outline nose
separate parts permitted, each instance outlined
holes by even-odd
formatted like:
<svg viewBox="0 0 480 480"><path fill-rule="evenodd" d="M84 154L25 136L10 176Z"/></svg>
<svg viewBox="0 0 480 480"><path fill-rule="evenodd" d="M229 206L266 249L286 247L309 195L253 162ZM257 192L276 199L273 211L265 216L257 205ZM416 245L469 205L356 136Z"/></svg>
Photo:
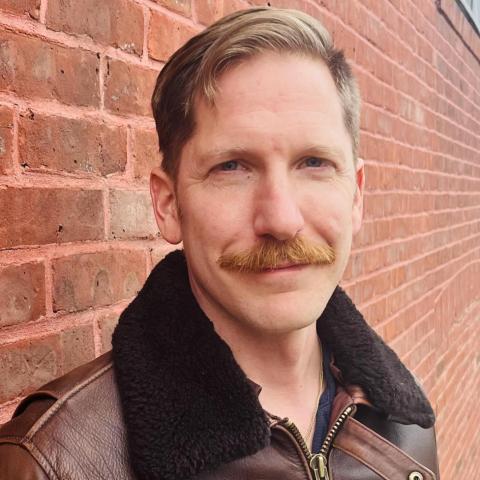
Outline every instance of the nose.
<svg viewBox="0 0 480 480"><path fill-rule="evenodd" d="M294 238L304 227L304 219L300 209L293 189L287 180L272 180L260 186L255 202L254 215L254 231L257 236L270 236L282 241Z"/></svg>

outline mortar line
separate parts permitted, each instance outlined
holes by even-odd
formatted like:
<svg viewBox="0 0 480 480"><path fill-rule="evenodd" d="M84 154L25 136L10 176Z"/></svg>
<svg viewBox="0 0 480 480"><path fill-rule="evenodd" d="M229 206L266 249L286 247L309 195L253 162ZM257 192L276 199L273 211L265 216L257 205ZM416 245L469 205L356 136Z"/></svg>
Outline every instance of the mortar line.
<svg viewBox="0 0 480 480"><path fill-rule="evenodd" d="M46 14L48 6L48 0L41 0L39 16L39 21L40 23L45 25L46 23Z"/></svg>

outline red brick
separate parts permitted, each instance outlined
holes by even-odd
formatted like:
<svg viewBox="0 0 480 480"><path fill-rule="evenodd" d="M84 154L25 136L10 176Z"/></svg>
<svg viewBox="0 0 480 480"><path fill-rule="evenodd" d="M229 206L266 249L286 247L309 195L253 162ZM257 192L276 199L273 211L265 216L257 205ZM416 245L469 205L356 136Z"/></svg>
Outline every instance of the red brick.
<svg viewBox="0 0 480 480"><path fill-rule="evenodd" d="M392 64L389 60L380 57L377 61L376 74L377 78L390 85L393 83L393 68Z"/></svg>
<svg viewBox="0 0 480 480"><path fill-rule="evenodd" d="M107 70L105 80L105 107L112 112L123 114L132 114L146 116L152 116L150 102L158 72L153 70L109 58L107 60Z"/></svg>
<svg viewBox="0 0 480 480"><path fill-rule="evenodd" d="M134 177L148 183L152 168L159 167L162 161L162 157L159 151L158 136L155 129L145 130L134 130L134 136L132 144L134 167Z"/></svg>
<svg viewBox="0 0 480 480"><path fill-rule="evenodd" d="M191 0L152 0L160 5L164 6L169 9L180 13L189 16L191 15ZM200 3L202 4L209 0L202 0Z"/></svg>
<svg viewBox="0 0 480 480"><path fill-rule="evenodd" d="M237 11L247 9L251 7L248 0L223 0L223 16L228 15ZM304 0L296 1L294 5L292 0L283 0L279 2L277 1L275 6L281 8L298 8L298 2L303 8L307 8L307 4ZM309 11L308 13L313 14Z"/></svg>
<svg viewBox="0 0 480 480"><path fill-rule="evenodd" d="M25 15L29 16L35 19L39 18L41 0L0 0L0 10L6 11L10 13Z"/></svg>
<svg viewBox="0 0 480 480"><path fill-rule="evenodd" d="M5 423L9 421L12 417L15 410L18 405L20 400L16 401L15 401L7 403L0 407L0 426Z"/></svg>
<svg viewBox="0 0 480 480"><path fill-rule="evenodd" d="M357 46L357 39L356 35L352 33L348 30L344 28L338 27L335 32L334 42L336 47L343 50L345 54L348 59L353 60L355 57Z"/></svg>
<svg viewBox="0 0 480 480"><path fill-rule="evenodd" d="M465 44L474 52L480 52L480 40L455 2L441 2L442 12L431 2L365 0L361 2L294 0L106 0L92 12L93 0L45 0L47 28L65 31L70 36L54 35L59 41L82 42L81 35L89 35L103 53L107 47L133 43L129 51L163 61L184 41L182 30L197 30L183 17L193 17L206 26L223 15L254 4L301 9L322 20L353 64L363 95L361 153L367 160L366 222L354 242L355 250L345 273L348 290L372 326L389 341L421 378L438 414L438 434L442 477L478 478L480 473L475 463L477 415L470 419L479 388L478 373L478 310L468 308L475 299L478 270L461 277L457 275L479 259L478 238L479 217L477 152L480 148L477 65ZM52 129L51 149L46 148L38 127L26 128L27 138L23 140L23 126L27 119L20 118L20 162L31 164L29 174L12 176L9 182L59 180L59 172L84 172L91 169L94 175L108 175L124 168L124 133L119 134L121 146L114 144L116 136L109 130L99 143L96 135L113 126L91 118L74 122L66 119L75 146L85 144L84 153L78 150L77 165L68 155L61 129ZM36 99L55 99L76 105L69 91L57 90L62 81L55 64L59 51L67 51L74 64L82 52L23 34L3 33L11 41L0 45L0 88L8 92L16 92L26 102L35 104ZM144 222L150 222L150 202L145 191L130 191L146 186L150 168L159 161L154 130L134 122L130 127L131 184L115 185L110 197L112 226L107 235L124 239L155 236L157 227L145 228ZM151 119L150 100L156 73L131 55L130 60L109 60L106 65L104 108L117 115L145 115ZM91 325L56 334L59 355L57 373L93 357ZM12 155L12 106L0 108L0 153L0 173L15 174ZM127 300L121 299L120 304L92 315L97 345L102 352L110 348L111 333L116 323L118 309ZM139 16L113 18L119 4L138 12L150 8L149 52L142 52L143 41L138 42ZM138 264L155 265L172 246L157 237L142 255ZM39 4L39 0L0 1L7 15L21 15ZM35 236L43 227L39 219L44 212L38 208L29 220L19 220L32 223L31 243L36 246ZM82 297L82 304L115 303L98 285L97 297ZM17 243L6 228L0 231L0 242L8 247ZM7 397L14 398L30 380L20 371L20 389L12 387ZM100 142L110 154L111 162L101 163L96 148ZM34 161L52 170L55 176L32 173ZM94 94L93 108L99 105L98 87L84 90ZM1 202L0 207L8 213L9 230L16 228L13 217ZM468 399L453 388L456 383L465 385ZM465 43L461 41L443 16L452 20ZM78 90L72 75L66 88ZM74 205L73 197L62 197L58 199ZM117 27L135 23L132 30ZM75 285L80 293L92 290ZM98 59L86 54L98 68ZM0 303L0 318L7 308ZM446 337L449 348L440 348ZM33 129L39 136L27 136ZM0 202L6 196L0 189ZM35 335L35 324L28 329Z"/></svg>
<svg viewBox="0 0 480 480"><path fill-rule="evenodd" d="M163 240L162 239L162 243L157 246L150 248L150 254L152 265L153 267L159 263L169 253L174 250L180 249L182 245L174 245L170 244Z"/></svg>
<svg viewBox="0 0 480 480"><path fill-rule="evenodd" d="M392 118L386 112L382 111L376 117L377 120L376 125L376 132L383 136L388 137L392 135L393 126Z"/></svg>
<svg viewBox="0 0 480 480"><path fill-rule="evenodd" d="M130 53L141 55L143 47L143 33L144 23L142 7L130 0L90 0L49 0L47 5L46 20L47 27L53 30L88 36L100 44L110 45Z"/></svg>
<svg viewBox="0 0 480 480"><path fill-rule="evenodd" d="M158 235L158 230L153 213L153 209L149 192L144 191L122 190L114 190L110 192L110 214L111 218L110 233L110 238L117 239L144 238L152 238Z"/></svg>
<svg viewBox="0 0 480 480"><path fill-rule="evenodd" d="M13 132L13 112L8 108L0 105L0 174L5 174L10 172L12 167Z"/></svg>
<svg viewBox="0 0 480 480"><path fill-rule="evenodd" d="M126 162L126 128L82 119L71 119L55 116L48 116L31 112L20 117L19 130L19 151L21 164L30 168L44 168L66 172L88 172L105 176L114 173L124 171Z"/></svg>
<svg viewBox="0 0 480 480"><path fill-rule="evenodd" d="M97 240L103 238L104 230L104 223L102 205L102 192L51 188L11 188L0 190L0 203L3 217L0 226L0 248L24 245L32 245L69 242L83 240Z"/></svg>
<svg viewBox="0 0 480 480"><path fill-rule="evenodd" d="M118 322L118 314L113 313L109 312L110 313L103 314L98 317L97 322L100 337L100 341L101 349L100 353L104 353L111 350L112 346L111 341L113 332Z"/></svg>
<svg viewBox="0 0 480 480"><path fill-rule="evenodd" d="M209 25L215 21L222 17L223 8L223 4L222 0L204 0L200 2L196 2L195 6L195 10L197 15L198 21L205 25Z"/></svg>
<svg viewBox="0 0 480 480"><path fill-rule="evenodd" d="M135 251L120 250L92 253L78 254L54 259L52 264L53 274L53 305L54 311L80 311L92 307L108 305L134 296L143 284L145 279L145 256L143 251Z"/></svg>
<svg viewBox="0 0 480 480"><path fill-rule="evenodd" d="M165 61L181 46L190 38L195 35L197 31L194 27L179 22L173 18L160 12L152 12L150 23L148 43L148 48L149 56L157 60Z"/></svg>
<svg viewBox="0 0 480 480"><path fill-rule="evenodd" d="M61 346L59 337L55 335L42 338L37 338L3 346L0 346L0 377L2 380L0 383L0 403L25 395L58 376L62 374L62 357Z"/></svg>
<svg viewBox="0 0 480 480"><path fill-rule="evenodd" d="M99 59L94 53L85 51L79 48L67 48L36 38L2 31L0 35L0 89L29 98L39 98L54 99L67 104L74 104L84 106L97 106L99 102L99 90L98 73Z"/></svg>
<svg viewBox="0 0 480 480"><path fill-rule="evenodd" d="M13 265L0 267L0 327L17 324L34 320L45 314L45 273L43 263L38 263L33 262L19 265Z"/></svg>
<svg viewBox="0 0 480 480"><path fill-rule="evenodd" d="M87 325L81 325L70 328L60 334L60 339L63 352L63 361L62 365L63 369L63 373L67 373L76 367L81 365L95 358L95 354L93 330L93 326L91 323Z"/></svg>
<svg viewBox="0 0 480 480"><path fill-rule="evenodd" d="M29 393L57 377L94 358L93 325L81 325L68 328L58 334L21 341L10 345L0 346L0 384L0 403Z"/></svg>

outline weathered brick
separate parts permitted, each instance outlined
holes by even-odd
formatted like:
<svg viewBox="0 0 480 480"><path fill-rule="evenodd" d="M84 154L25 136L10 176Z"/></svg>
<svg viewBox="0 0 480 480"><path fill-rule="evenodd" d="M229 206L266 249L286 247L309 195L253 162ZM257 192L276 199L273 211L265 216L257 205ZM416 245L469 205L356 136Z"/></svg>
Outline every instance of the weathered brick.
<svg viewBox="0 0 480 480"><path fill-rule="evenodd" d="M70 104L99 107L99 86L86 88L79 96L94 95L88 102L73 99L85 78L74 69L66 84L57 64L61 52L75 66L83 55L98 68L95 55L59 45L64 39L79 44L89 35L102 53L120 47L136 55L148 53L152 59L165 60L196 27L178 15L193 17L205 26L226 14L251 5L298 8L322 20L352 62L363 96L361 153L367 162L366 222L354 242L354 252L344 276L349 291L370 324L389 341L422 381L436 411L442 478L478 478L476 427L480 414L473 414L478 390L478 306L475 298L478 271L459 277L468 265L478 264L478 153L480 149L478 64L471 52L480 53L480 40L456 2L419 2L402 0L349 2L327 0L105 0L94 5L94 0L45 0L47 26L56 41L37 38L35 27L23 33L6 32L19 29L7 25L0 48L0 88L7 92L1 103L11 102L11 91L40 111L45 106L37 99L51 99ZM59 173L92 171L97 176L124 170L124 131L119 148L115 135L94 116L64 125L71 134L69 141L59 127L52 130L51 149L45 148L43 135L22 137L24 119L20 118L20 161L32 167L28 175L18 175L12 157L12 106L0 107L0 173L7 182L42 182L47 178L58 182ZM151 116L149 104L156 74L136 58L112 54L105 66L104 106L111 114ZM125 239L150 236L142 220L151 208L145 192L124 193L115 191L110 197L113 229L107 234ZM26 219L9 214L10 204L0 203L0 245L14 246L28 237L35 249L39 230L58 226L49 220L50 203L46 202ZM109 187L128 189L148 180L149 169L158 161L154 131L133 121L130 140L133 184ZM93 357L91 325L57 333L58 367L54 376ZM98 348L106 352L118 314L99 312L92 317ZM0 0L7 24L12 15L38 17L39 0ZM171 247L159 238L150 242L138 264L155 265ZM0 370L0 390L5 379L13 385L4 401L32 388L21 358L18 385ZM84 305L98 303L109 307L108 284L100 274L97 297L80 299ZM137 13L150 8L147 53L139 34L144 22ZM56 173L49 177L32 170L35 161ZM96 146L101 143L110 160L100 159ZM30 204L19 195L24 214L30 215ZM55 201L75 205L74 197L62 196ZM0 302L0 316L11 307ZM101 214L101 203L88 206ZM8 411L0 406L0 423ZM68 36L52 34L52 29L64 31ZM462 384L466 397L454 387ZM35 323L28 330L38 336ZM9 229L3 227L5 210ZM28 232L19 237L14 228ZM8 197L0 189L0 202ZM69 159L68 141L74 146ZM120 5L123 16L115 17ZM115 162L119 151L121 168ZM39 144L37 152L29 143ZM53 203L53 216L59 207ZM447 347L439 348L446 338ZM89 291L80 285L78 291Z"/></svg>
<svg viewBox="0 0 480 480"><path fill-rule="evenodd" d="M0 327L17 324L34 320L45 314L45 273L43 263L33 262L19 265L12 265L0 267Z"/></svg>
<svg viewBox="0 0 480 480"><path fill-rule="evenodd" d="M236 11L251 8L247 0L223 0L223 9L222 16L227 15ZM307 7L307 3L301 0L299 2L295 0L295 4L299 3L301 5L292 5L293 0L288 0L288 4L286 0L279 2L275 2L280 5L274 5L280 8L293 8L298 7L301 9ZM309 11L308 13L312 14L313 12ZM265 7L265 1L264 4Z"/></svg>
<svg viewBox="0 0 480 480"><path fill-rule="evenodd" d="M152 238L158 234L158 229L154 218L152 205L149 193L145 191L136 191L112 190L110 193L110 214L111 218L110 233L110 237L116 239L139 238Z"/></svg>
<svg viewBox="0 0 480 480"><path fill-rule="evenodd" d="M149 69L109 58L107 60L107 69L105 79L105 107L113 112L123 114L133 114L145 116L151 116L150 100L158 73L156 70Z"/></svg>
<svg viewBox="0 0 480 480"><path fill-rule="evenodd" d="M0 248L24 245L34 245L50 243L59 243L83 240L95 240L103 238L104 223L102 205L102 192L95 190L91 191L49 188L16 188L11 187L0 190L0 207L3 217L0 223Z"/></svg>
<svg viewBox="0 0 480 480"><path fill-rule="evenodd" d="M10 402L2 406L0 406L0 426L5 423L9 421L11 419L16 408L18 406L19 400L17 401Z"/></svg>
<svg viewBox="0 0 480 480"><path fill-rule="evenodd" d="M13 112L8 108L0 105L0 174L10 173L12 165L13 119Z"/></svg>
<svg viewBox="0 0 480 480"><path fill-rule="evenodd" d="M155 2L171 10L190 16L191 14L191 0L152 0ZM203 0L199 3L203 3L207 0Z"/></svg>
<svg viewBox="0 0 480 480"><path fill-rule="evenodd" d="M112 313L108 313L98 316L97 323L100 337L101 351L100 353L104 353L111 350L112 346L111 341L113 332L118 322L118 314Z"/></svg>
<svg viewBox="0 0 480 480"><path fill-rule="evenodd" d="M196 34L197 30L192 26L181 23L177 21L173 18L160 12L152 12L150 23L148 42L148 48L149 56L157 60L166 61L171 55L175 51L181 46L190 38Z"/></svg>
<svg viewBox="0 0 480 480"><path fill-rule="evenodd" d="M78 366L83 364L95 358L95 354L93 330L93 325L91 324L75 326L64 331L60 334L60 339L63 352L63 361L62 365L64 374Z"/></svg>
<svg viewBox="0 0 480 480"><path fill-rule="evenodd" d="M205 0L200 2L196 2L195 6L195 10L197 15L198 21L205 25L209 25L220 18L221 18L223 10L223 0Z"/></svg>
<svg viewBox="0 0 480 480"><path fill-rule="evenodd" d="M103 252L79 254L54 259L52 263L53 275L53 305L54 311L66 311L70 312L84 310L91 307L108 305L124 299L129 299L138 292L145 279L145 256L143 251L112 250Z"/></svg>
<svg viewBox="0 0 480 480"><path fill-rule="evenodd" d="M82 119L72 119L55 116L48 116L31 112L20 116L19 129L19 151L21 164L30 168L44 168L68 172L82 171L105 176L114 173L124 171L126 162L126 128Z"/></svg>
<svg viewBox="0 0 480 480"><path fill-rule="evenodd" d="M150 258L151 256L152 268L156 265L169 253L174 250L182 248L181 245L173 245L168 243L163 240L161 245L156 246L150 248Z"/></svg>
<svg viewBox="0 0 480 480"><path fill-rule="evenodd" d="M143 11L141 6L130 0L90 0L49 0L47 5L46 20L46 26L52 30L90 36L95 42L116 47L127 52L141 55L143 46Z"/></svg>
<svg viewBox="0 0 480 480"><path fill-rule="evenodd" d="M57 377L94 358L93 324L70 327L58 334L40 338L35 338L0 347L0 385L0 404L15 397L25 395Z"/></svg>
<svg viewBox="0 0 480 480"><path fill-rule="evenodd" d="M100 103L98 75L99 59L94 53L77 48L69 48L57 45L38 38L2 31L0 35L0 89L29 98L41 98L54 99L67 104L74 104L84 106L96 106Z"/></svg>
<svg viewBox="0 0 480 480"><path fill-rule="evenodd" d="M25 395L58 376L62 373L62 354L60 340L58 335L52 335L42 338L37 338L3 346L0 346L0 404L21 395Z"/></svg>
<svg viewBox="0 0 480 480"><path fill-rule="evenodd" d="M35 19L39 18L41 0L0 0L0 9L11 13L23 15L27 15Z"/></svg>
<svg viewBox="0 0 480 480"><path fill-rule="evenodd" d="M148 183L152 168L161 166L162 157L159 151L157 131L155 129L147 130L141 130L139 129L134 131L132 147L134 166L134 173L135 177Z"/></svg>

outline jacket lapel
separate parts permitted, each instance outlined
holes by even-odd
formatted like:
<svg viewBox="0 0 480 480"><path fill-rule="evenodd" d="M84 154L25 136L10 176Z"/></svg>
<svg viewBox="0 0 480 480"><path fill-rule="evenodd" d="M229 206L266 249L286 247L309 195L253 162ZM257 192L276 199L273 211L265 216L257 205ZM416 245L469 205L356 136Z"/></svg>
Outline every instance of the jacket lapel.
<svg viewBox="0 0 480 480"><path fill-rule="evenodd" d="M176 250L155 267L141 291L121 316L112 340L114 367L126 426L131 463L139 479L160 480L188 479L201 472L256 452L269 444L270 434L267 418L259 403L256 390L236 362L229 347L215 332L212 324L200 309L190 289L185 260L182 252ZM370 328L343 290L337 287L317 325L318 333L331 349L345 382L363 387L371 402L393 419L406 423L417 423L425 427L433 424L433 412L423 393L396 355Z"/></svg>

